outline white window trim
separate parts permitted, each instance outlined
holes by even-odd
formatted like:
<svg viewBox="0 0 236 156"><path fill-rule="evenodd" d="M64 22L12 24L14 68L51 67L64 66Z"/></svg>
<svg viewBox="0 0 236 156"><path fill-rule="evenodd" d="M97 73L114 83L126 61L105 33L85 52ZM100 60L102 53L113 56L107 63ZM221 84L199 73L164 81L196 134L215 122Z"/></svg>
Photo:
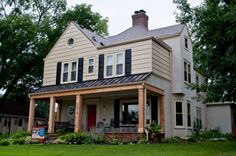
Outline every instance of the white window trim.
<svg viewBox="0 0 236 156"><path fill-rule="evenodd" d="M115 63L114 61L115 66L113 67L115 67L115 71L114 75L117 76L124 76L125 75L124 71L125 73L125 53L123 52L118 52L120 53L116 53L115 56ZM122 59L123 63L122 74L117 75L116 73L117 59L117 55L118 55L121 54L123 55L123 61Z"/></svg>
<svg viewBox="0 0 236 156"><path fill-rule="evenodd" d="M105 64L104 71L105 69L104 75L105 73L104 78L106 78L114 77L114 66L115 62L114 64L115 60L114 54L107 54L109 55L105 55ZM112 75L111 76L107 76L107 58L110 56L114 57L113 58L112 71Z"/></svg>
<svg viewBox="0 0 236 156"><path fill-rule="evenodd" d="M75 38L71 37L67 39L66 42L66 47L69 48L73 48L74 47L76 42ZM74 42L71 46L69 45L68 44L69 39L73 39L74 41Z"/></svg>
<svg viewBox="0 0 236 156"><path fill-rule="evenodd" d="M189 63L185 58L184 60L183 68L184 72L184 82L188 84L193 82L192 81L191 79L192 79L191 65L190 61ZM185 79L185 69L184 65L186 61L187 68L186 66L187 70L187 82ZM188 82L189 76L188 78L189 73L189 69L188 68L190 64L190 82Z"/></svg>
<svg viewBox="0 0 236 156"><path fill-rule="evenodd" d="M118 77L126 75L125 74L125 53L123 52L117 52L119 53L109 54L105 55L105 59L104 74L104 78ZM123 71L122 73L124 74L117 75L116 73L117 57L118 54L123 54ZM112 72L112 75L111 76L107 76L107 57L109 56L113 56Z"/></svg>
<svg viewBox="0 0 236 156"><path fill-rule="evenodd" d="M189 37L185 36L184 37L184 47L186 51L189 51ZM185 45L185 39L187 39L187 48Z"/></svg>
<svg viewBox="0 0 236 156"><path fill-rule="evenodd" d="M177 128L185 128L185 124L184 123L185 119L184 112L184 101L180 100L176 100L175 102L174 100L174 123L175 123L174 127ZM176 102L181 102L182 104L182 120L183 126L177 126L176 123Z"/></svg>
<svg viewBox="0 0 236 156"><path fill-rule="evenodd" d="M72 61L62 62L61 78L61 84L65 84L70 83L77 82L78 78L78 60L76 60ZM76 79L73 81L71 81L71 77L72 67L72 62L76 62ZM68 63L68 81L64 82L63 81L64 66L64 64L65 64Z"/></svg>
<svg viewBox="0 0 236 156"><path fill-rule="evenodd" d="M94 75L95 73L95 57L91 57L87 58L87 75ZM89 73L89 60L91 60L92 58L94 63L93 66L93 73Z"/></svg>
<svg viewBox="0 0 236 156"><path fill-rule="evenodd" d="M192 114L191 110L192 106L191 105L191 101L187 100L186 103L186 116L187 126L188 128L192 128L192 123L193 125L192 120ZM190 113L190 126L188 126L188 116ZM188 115L188 104L190 104L190 112Z"/></svg>

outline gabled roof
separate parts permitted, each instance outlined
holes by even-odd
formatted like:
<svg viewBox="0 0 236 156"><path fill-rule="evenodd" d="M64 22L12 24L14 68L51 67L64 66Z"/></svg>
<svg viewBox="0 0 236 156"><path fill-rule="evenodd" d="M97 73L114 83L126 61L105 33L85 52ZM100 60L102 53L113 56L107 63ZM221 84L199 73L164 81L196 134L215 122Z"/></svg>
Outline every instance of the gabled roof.
<svg viewBox="0 0 236 156"><path fill-rule="evenodd" d="M108 86L119 84L125 84L137 82L141 82L145 80L150 74L151 73L143 73L141 74L137 74L128 76L124 76L120 77L110 78L99 80L92 80L86 81L79 83L75 83L59 85L48 86L44 86L36 90L32 93L30 94L37 94L54 92L63 91L69 91L74 90L91 88L105 86L107 87Z"/></svg>
<svg viewBox="0 0 236 156"><path fill-rule="evenodd" d="M105 38L85 28L83 28L77 24L78 23L73 22L76 27L96 46L98 48L105 46L110 46L116 44L127 42L144 38L155 38L160 39L166 37L170 37L180 35L185 25L181 24L174 25L157 29L149 30L147 28L140 26L132 27L124 31L117 35L106 37L108 38Z"/></svg>

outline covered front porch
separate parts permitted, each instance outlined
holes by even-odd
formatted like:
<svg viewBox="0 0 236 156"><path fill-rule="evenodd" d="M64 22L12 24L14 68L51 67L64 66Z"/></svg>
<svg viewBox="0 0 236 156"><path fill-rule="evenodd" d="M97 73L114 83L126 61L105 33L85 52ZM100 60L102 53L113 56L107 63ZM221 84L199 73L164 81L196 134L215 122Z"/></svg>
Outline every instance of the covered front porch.
<svg viewBox="0 0 236 156"><path fill-rule="evenodd" d="M144 83L134 83L130 84L124 84L102 87L78 89L78 90L57 91L32 94L30 96L30 107L29 114L28 131L31 132L33 126L35 107L36 100L48 100L50 106L49 110L48 133L55 133L55 127L65 125L75 132L84 131L89 131L93 130L97 133L144 133L144 129L150 125L153 120L154 120L160 124L162 128L162 132L164 133L164 91L148 84ZM55 106L57 106L57 117L55 117Z"/></svg>

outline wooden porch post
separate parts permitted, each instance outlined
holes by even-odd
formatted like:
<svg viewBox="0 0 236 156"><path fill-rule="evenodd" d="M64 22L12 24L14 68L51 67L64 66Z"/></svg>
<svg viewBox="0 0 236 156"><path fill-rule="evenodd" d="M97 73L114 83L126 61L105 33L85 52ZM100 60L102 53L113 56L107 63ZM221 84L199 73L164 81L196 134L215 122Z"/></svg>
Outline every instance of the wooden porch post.
<svg viewBox="0 0 236 156"><path fill-rule="evenodd" d="M29 114L28 123L28 127L27 131L30 132L32 131L32 127L34 126L34 122L35 110L35 100L32 98L30 98L30 103Z"/></svg>
<svg viewBox="0 0 236 156"><path fill-rule="evenodd" d="M54 117L55 119L54 113L55 115L55 98L54 97L50 97L50 103L49 116L48 131L48 133L54 133L54 119L55 121Z"/></svg>
<svg viewBox="0 0 236 156"><path fill-rule="evenodd" d="M160 95L159 97L159 101L160 115L160 123L162 132L164 132L165 128L164 115L164 96Z"/></svg>
<svg viewBox="0 0 236 156"><path fill-rule="evenodd" d="M139 104L138 109L139 109L138 112L139 117L138 126L138 133L142 133L144 132L145 120L145 111L146 95L146 90L145 88L141 88L139 89L138 90L138 106Z"/></svg>
<svg viewBox="0 0 236 156"><path fill-rule="evenodd" d="M79 95L76 95L76 103L75 118L75 123L74 132L78 132L81 131L82 117L82 101L83 103L82 99L82 95L81 94L77 94Z"/></svg>

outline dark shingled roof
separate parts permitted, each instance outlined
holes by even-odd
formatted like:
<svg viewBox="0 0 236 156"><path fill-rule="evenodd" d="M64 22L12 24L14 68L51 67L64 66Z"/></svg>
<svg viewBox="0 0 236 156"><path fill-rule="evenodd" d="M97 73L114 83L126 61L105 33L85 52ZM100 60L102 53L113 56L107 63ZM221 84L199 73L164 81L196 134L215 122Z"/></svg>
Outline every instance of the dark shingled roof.
<svg viewBox="0 0 236 156"><path fill-rule="evenodd" d="M75 90L87 88L96 87L113 85L118 84L122 84L134 82L137 82L145 80L150 74L151 73L141 73L143 74L138 74L127 76L117 77L113 78L109 78L101 80L94 80L86 81L79 83L75 83L59 85L48 86L44 86L38 89L31 93L32 94L46 93L50 92L65 91Z"/></svg>
<svg viewBox="0 0 236 156"><path fill-rule="evenodd" d="M124 31L119 34L105 38L85 28L83 28L77 24L78 23L73 22L78 29L97 47L101 47L115 44L123 42L135 40L144 38L149 37L153 37L158 39L162 38L167 37L178 35L181 33L185 25L181 24L178 24L166 27L150 30L142 26L134 26Z"/></svg>

